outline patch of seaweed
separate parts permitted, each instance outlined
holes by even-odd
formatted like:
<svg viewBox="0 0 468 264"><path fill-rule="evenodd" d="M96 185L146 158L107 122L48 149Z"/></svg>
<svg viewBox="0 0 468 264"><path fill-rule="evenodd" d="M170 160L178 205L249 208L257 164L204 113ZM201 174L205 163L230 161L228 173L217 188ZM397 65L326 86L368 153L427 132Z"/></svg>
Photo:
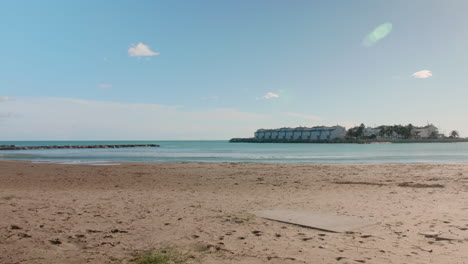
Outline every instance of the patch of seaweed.
<svg viewBox="0 0 468 264"><path fill-rule="evenodd" d="M383 183L371 182L367 182L351 181L336 181L333 183L337 184L341 184L358 185L371 185L380 186L387 185Z"/></svg>
<svg viewBox="0 0 468 264"><path fill-rule="evenodd" d="M441 184L431 184L417 183L409 182L406 182L398 184L399 187L403 187L420 188L444 188L445 186Z"/></svg>

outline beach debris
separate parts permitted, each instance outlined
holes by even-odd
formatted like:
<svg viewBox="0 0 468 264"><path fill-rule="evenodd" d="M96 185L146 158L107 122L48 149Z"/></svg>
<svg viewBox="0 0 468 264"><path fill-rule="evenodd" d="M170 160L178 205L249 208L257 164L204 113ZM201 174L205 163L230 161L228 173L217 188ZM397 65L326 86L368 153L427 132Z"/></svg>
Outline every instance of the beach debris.
<svg viewBox="0 0 468 264"><path fill-rule="evenodd" d="M63 243L57 238L56 239L50 240L49 241L50 243L54 245L59 245Z"/></svg>
<svg viewBox="0 0 468 264"><path fill-rule="evenodd" d="M387 184L375 182L369 182L351 181L335 181L332 183L336 184L351 185L369 185L382 186Z"/></svg>
<svg viewBox="0 0 468 264"><path fill-rule="evenodd" d="M467 231L468 229L468 227L464 227L455 225L450 225L450 226L458 229L463 231Z"/></svg>
<svg viewBox="0 0 468 264"><path fill-rule="evenodd" d="M441 184L430 184L418 183L408 182L404 182L397 185L400 187L404 187L419 188L444 188L445 186Z"/></svg>
<svg viewBox="0 0 468 264"><path fill-rule="evenodd" d="M17 235L21 238L31 238L32 236L26 233L20 233Z"/></svg>
<svg viewBox="0 0 468 264"><path fill-rule="evenodd" d="M443 234L445 235L440 235L436 237L435 238L436 241L462 241L465 239L461 237L460 236L448 234Z"/></svg>
<svg viewBox="0 0 468 264"><path fill-rule="evenodd" d="M252 231L252 235L253 234L256 236L261 236L262 235L262 231Z"/></svg>
<svg viewBox="0 0 468 264"><path fill-rule="evenodd" d="M431 249L425 249L418 246L413 246L413 248L416 248L422 251L431 253L434 251Z"/></svg>
<svg viewBox="0 0 468 264"><path fill-rule="evenodd" d="M463 237L456 234L444 234L440 232L423 232L425 233L420 233L418 234L423 235L427 238L433 238L437 241L462 241L467 239Z"/></svg>
<svg viewBox="0 0 468 264"><path fill-rule="evenodd" d="M434 238L440 235L442 233L438 232L422 232L418 234L425 236L427 238Z"/></svg>
<svg viewBox="0 0 468 264"><path fill-rule="evenodd" d="M286 257L272 256L268 256L267 259L269 262L272 259L277 259L288 260L295 261L296 259L297 258L290 257Z"/></svg>
<svg viewBox="0 0 468 264"><path fill-rule="evenodd" d="M109 232L114 233L128 233L128 231L116 229L113 229Z"/></svg>
<svg viewBox="0 0 468 264"><path fill-rule="evenodd" d="M21 230L22 228L17 225L12 225L11 224L10 229L15 230Z"/></svg>
<svg viewBox="0 0 468 264"><path fill-rule="evenodd" d="M372 224L359 218L344 216L339 216L312 211L292 210L265 210L253 212L253 214L266 219L292 224L304 227L326 231L339 233L361 228Z"/></svg>
<svg viewBox="0 0 468 264"><path fill-rule="evenodd" d="M89 233L99 233L104 231L95 230L91 229L86 229L86 232Z"/></svg>

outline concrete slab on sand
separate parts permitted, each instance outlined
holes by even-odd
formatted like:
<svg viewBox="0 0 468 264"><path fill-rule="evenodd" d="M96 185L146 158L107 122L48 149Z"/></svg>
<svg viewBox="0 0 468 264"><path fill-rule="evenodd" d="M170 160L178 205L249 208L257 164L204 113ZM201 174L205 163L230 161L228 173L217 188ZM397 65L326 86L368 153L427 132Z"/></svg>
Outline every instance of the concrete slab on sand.
<svg viewBox="0 0 468 264"><path fill-rule="evenodd" d="M352 231L372 224L362 219L354 217L344 216L339 216L312 211L292 210L264 210L252 212L256 216L271 220L317 229L332 232L343 232Z"/></svg>

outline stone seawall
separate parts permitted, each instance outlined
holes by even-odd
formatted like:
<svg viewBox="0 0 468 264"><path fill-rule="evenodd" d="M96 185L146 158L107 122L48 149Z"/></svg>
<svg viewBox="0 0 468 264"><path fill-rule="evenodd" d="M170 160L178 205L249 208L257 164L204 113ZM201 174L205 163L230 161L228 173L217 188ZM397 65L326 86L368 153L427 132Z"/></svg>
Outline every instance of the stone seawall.
<svg viewBox="0 0 468 264"><path fill-rule="evenodd" d="M283 139L268 139L246 138L233 138L228 142L235 143L338 143L367 144L390 143L457 143L468 142L468 138L464 138L452 139L448 138L444 139L363 139L347 138L328 140L305 140Z"/></svg>
<svg viewBox="0 0 468 264"><path fill-rule="evenodd" d="M233 138L228 142L235 143L364 143L361 141L357 140L343 139L321 140L313 140L291 139L268 139L246 138Z"/></svg>
<svg viewBox="0 0 468 264"><path fill-rule="evenodd" d="M59 146L61 145L45 146L26 146L4 145L0 145L0 150L22 150L43 149L90 149L117 148L123 148L144 147L159 147L159 145L155 144L129 144L125 145L126 144L122 145L65 145Z"/></svg>

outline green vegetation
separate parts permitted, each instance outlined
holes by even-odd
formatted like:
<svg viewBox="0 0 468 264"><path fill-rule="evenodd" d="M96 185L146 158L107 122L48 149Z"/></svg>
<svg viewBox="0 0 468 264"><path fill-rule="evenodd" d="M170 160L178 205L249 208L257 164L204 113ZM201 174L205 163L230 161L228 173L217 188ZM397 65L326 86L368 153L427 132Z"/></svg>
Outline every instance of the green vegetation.
<svg viewBox="0 0 468 264"><path fill-rule="evenodd" d="M451 132L449 138L459 138L459 134L458 131L454 130L452 131Z"/></svg>
<svg viewBox="0 0 468 264"><path fill-rule="evenodd" d="M383 125L375 128L367 128L371 130L371 132L367 131L365 126L366 125L362 124L358 127L350 128L347 132L346 137L349 139L364 139L362 140L371 139L375 139L379 137L398 139L416 139L420 138L419 131L415 130L416 127L411 124L405 126L401 125L395 125L387 126ZM441 136L437 132L433 132L429 137L431 139L437 139ZM372 130L376 133L372 133Z"/></svg>
<svg viewBox="0 0 468 264"><path fill-rule="evenodd" d="M146 251L141 254L135 261L136 264L181 264L188 263L196 259L195 256L188 252L182 252L175 249L167 248L166 249L152 250Z"/></svg>
<svg viewBox="0 0 468 264"><path fill-rule="evenodd" d="M429 139L438 139L439 137L438 133L434 132L433 132L429 135Z"/></svg>
<svg viewBox="0 0 468 264"><path fill-rule="evenodd" d="M2 200L11 200L18 197L14 196L15 195L7 195L5 196L0 197Z"/></svg>
<svg viewBox="0 0 468 264"><path fill-rule="evenodd" d="M348 129L347 134L346 134L348 137L361 138L364 136L364 132L365 126L366 125L362 124L358 127L356 127Z"/></svg>
<svg viewBox="0 0 468 264"><path fill-rule="evenodd" d="M410 124L406 126L399 125L387 126L383 126L377 127L380 129L379 136L386 137L390 137L395 136L399 138L409 139L414 138L414 136L412 132L414 128L415 127L411 124Z"/></svg>

